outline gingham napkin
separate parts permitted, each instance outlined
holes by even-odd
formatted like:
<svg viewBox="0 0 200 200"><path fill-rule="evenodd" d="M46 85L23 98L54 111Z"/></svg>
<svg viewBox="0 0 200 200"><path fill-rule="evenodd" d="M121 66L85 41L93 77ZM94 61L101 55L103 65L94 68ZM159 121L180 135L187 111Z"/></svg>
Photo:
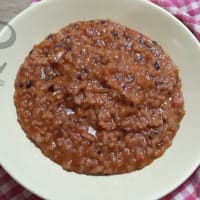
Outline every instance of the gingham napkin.
<svg viewBox="0 0 200 200"><path fill-rule="evenodd" d="M151 0L155 3L164 8L170 12L183 22L194 34L200 41L200 0ZM12 179L4 170L0 165L0 200L41 200L41 199L25 189ZM182 185L162 199L163 200L200 200L200 165L189 179L185 181ZM41 0L32 0L32 3L35 3Z"/></svg>
<svg viewBox="0 0 200 200"><path fill-rule="evenodd" d="M199 41L200 41L200 0L150 0L154 3L155 3L164 8L174 15L179 19L192 31Z"/></svg>

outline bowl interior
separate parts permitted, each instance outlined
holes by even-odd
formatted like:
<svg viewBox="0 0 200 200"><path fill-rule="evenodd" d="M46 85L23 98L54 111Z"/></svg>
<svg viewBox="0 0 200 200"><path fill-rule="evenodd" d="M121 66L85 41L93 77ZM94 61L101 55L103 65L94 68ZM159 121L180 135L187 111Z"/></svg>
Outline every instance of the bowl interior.
<svg viewBox="0 0 200 200"><path fill-rule="evenodd" d="M0 153L1 163L13 177L26 187L42 197L49 199L60 199L73 198L74 200L111 199L119 200L124 199L156 199L167 193L176 187L191 174L200 161L200 147L199 143L200 139L198 119L200 96L198 89L200 82L200 70L199 66L200 45L188 30L177 20L165 11L147 1L135 0L108 0L95 1L93 0L47 0L26 10L11 22L17 33L17 39L14 45L8 49L0 50L0 57L8 63L0 78L5 80L5 84L1 89L0 100L1 98L1 105L0 120L3 122L1 126L2 130L0 144ZM50 33L56 32L65 25L79 20L94 19L100 19L107 19L108 18L137 30L157 41L172 58L179 68L183 86L183 92L185 100L185 106L186 114L182 122L179 130L171 146L162 157L153 162L150 166L146 167L142 170L128 174L102 177L86 176L67 172L44 156L26 137L17 122L16 117L15 107L13 103L13 97L14 89L13 84L17 72L25 57L32 48L35 43L37 43ZM10 32L5 28L0 35L0 41L5 39Z"/></svg>

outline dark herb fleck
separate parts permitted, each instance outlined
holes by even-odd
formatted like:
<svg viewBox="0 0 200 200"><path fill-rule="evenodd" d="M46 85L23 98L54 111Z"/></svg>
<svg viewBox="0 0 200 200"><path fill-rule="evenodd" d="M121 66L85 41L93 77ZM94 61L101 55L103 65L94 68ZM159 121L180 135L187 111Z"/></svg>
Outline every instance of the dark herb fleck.
<svg viewBox="0 0 200 200"><path fill-rule="evenodd" d="M26 88L29 89L32 85L32 81L31 80L27 80L25 84Z"/></svg>
<svg viewBox="0 0 200 200"><path fill-rule="evenodd" d="M131 37L125 32L123 35L123 36L127 41L131 40Z"/></svg>
<svg viewBox="0 0 200 200"><path fill-rule="evenodd" d="M47 40L52 40L52 36L53 38L52 34L51 34L47 36Z"/></svg>
<svg viewBox="0 0 200 200"><path fill-rule="evenodd" d="M99 149L96 151L99 156L101 153L101 151Z"/></svg>
<svg viewBox="0 0 200 200"><path fill-rule="evenodd" d="M71 39L71 36L69 35L67 36L66 37L67 40Z"/></svg>
<svg viewBox="0 0 200 200"><path fill-rule="evenodd" d="M54 85L51 85L48 89L49 92L55 92L55 90Z"/></svg>
<svg viewBox="0 0 200 200"><path fill-rule="evenodd" d="M107 24L106 20L101 20L101 24L104 25L106 25Z"/></svg>
<svg viewBox="0 0 200 200"><path fill-rule="evenodd" d="M141 38L139 38L138 41L140 44L144 45L144 40Z"/></svg>
<svg viewBox="0 0 200 200"><path fill-rule="evenodd" d="M77 74L77 79L80 80L82 80L82 74L80 73Z"/></svg>
<svg viewBox="0 0 200 200"><path fill-rule="evenodd" d="M114 30L112 30L111 33L114 37L117 37L118 36L118 32Z"/></svg>
<svg viewBox="0 0 200 200"><path fill-rule="evenodd" d="M157 70L161 69L160 68L160 64L156 61L155 63L154 61L154 68Z"/></svg>
<svg viewBox="0 0 200 200"><path fill-rule="evenodd" d="M29 53L30 56L33 52L33 48Z"/></svg>
<svg viewBox="0 0 200 200"><path fill-rule="evenodd" d="M152 39L152 43L156 45L157 45L157 42L153 40Z"/></svg>

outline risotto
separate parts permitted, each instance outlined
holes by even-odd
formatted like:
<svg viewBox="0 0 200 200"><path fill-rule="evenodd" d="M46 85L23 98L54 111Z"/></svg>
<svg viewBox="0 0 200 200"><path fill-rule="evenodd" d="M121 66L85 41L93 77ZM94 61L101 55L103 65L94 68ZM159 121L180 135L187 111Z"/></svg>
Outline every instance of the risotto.
<svg viewBox="0 0 200 200"><path fill-rule="evenodd" d="M127 173L144 167L163 154L170 145L179 127L180 122L184 114L184 105L178 69L171 59L156 42L140 33L120 24L107 20L92 20L73 23L65 27L58 32L50 35L31 50L18 72L15 83L15 94L14 99L19 123L27 135L41 150L47 157L59 164L66 170L92 175L103 175Z"/></svg>

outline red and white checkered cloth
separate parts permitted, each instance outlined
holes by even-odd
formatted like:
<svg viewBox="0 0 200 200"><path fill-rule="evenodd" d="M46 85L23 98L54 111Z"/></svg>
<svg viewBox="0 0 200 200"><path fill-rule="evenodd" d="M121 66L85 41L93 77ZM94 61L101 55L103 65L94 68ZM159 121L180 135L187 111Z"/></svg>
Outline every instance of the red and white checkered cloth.
<svg viewBox="0 0 200 200"><path fill-rule="evenodd" d="M152 2L156 3L170 12L183 22L190 30L194 33L198 40L200 40L200 0L152 0ZM41 200L41 199L25 189L21 186L7 174L0 165L0 200ZM191 176L191 177L175 190L162 199L163 200L200 200L200 165L195 172ZM41 0L32 0L32 2L37 2Z"/></svg>
<svg viewBox="0 0 200 200"><path fill-rule="evenodd" d="M150 0L154 3L155 3L164 8L174 15L179 19L192 31L199 41L200 41L200 0Z"/></svg>

